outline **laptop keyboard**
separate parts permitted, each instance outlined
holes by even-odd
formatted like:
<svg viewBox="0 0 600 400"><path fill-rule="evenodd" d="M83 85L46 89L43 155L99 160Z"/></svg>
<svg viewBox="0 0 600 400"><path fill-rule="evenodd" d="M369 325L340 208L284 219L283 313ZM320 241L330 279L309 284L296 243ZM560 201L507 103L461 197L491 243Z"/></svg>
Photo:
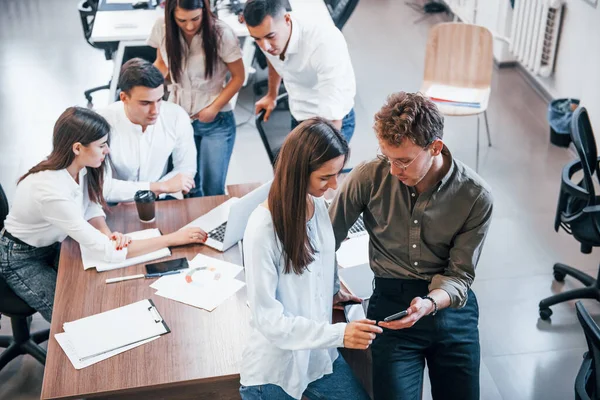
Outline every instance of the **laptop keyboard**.
<svg viewBox="0 0 600 400"><path fill-rule="evenodd" d="M216 241L223 243L226 229L227 222L224 222L224 223L209 232L208 233L208 237Z"/></svg>
<svg viewBox="0 0 600 400"><path fill-rule="evenodd" d="M355 236L361 233L366 233L365 227L364 225L363 218L362 214L361 214L358 219L349 230L348 234L351 235L355 235Z"/></svg>

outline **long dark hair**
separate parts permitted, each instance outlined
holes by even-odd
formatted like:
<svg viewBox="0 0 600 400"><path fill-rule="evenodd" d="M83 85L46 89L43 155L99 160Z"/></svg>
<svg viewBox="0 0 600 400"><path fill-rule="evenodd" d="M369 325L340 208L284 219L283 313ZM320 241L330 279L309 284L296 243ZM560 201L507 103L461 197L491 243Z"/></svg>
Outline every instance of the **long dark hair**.
<svg viewBox="0 0 600 400"><path fill-rule="evenodd" d="M178 83L183 69L183 52L180 40L181 33L175 19L174 12L177 7L187 10L191 10L202 9L202 19L199 33L202 37L202 42L205 59L205 78L208 79L212 77L218 57L218 41L220 38L220 31L217 30L216 19L209 6L205 0L167 0L165 8L165 27L166 33L165 37L167 54L171 80Z"/></svg>
<svg viewBox="0 0 600 400"><path fill-rule="evenodd" d="M54 126L53 139L53 149L47 159L37 164L18 180L18 184L28 176L35 173L48 170L60 170L69 167L75 158L72 148L75 143L80 143L84 146L101 139L110 133L110 125L102 116L86 108L76 107L69 107L60 116ZM101 166L97 168L87 167L88 193L90 200L106 207L106 203L103 194L104 171L105 165L104 161Z"/></svg>
<svg viewBox="0 0 600 400"><path fill-rule="evenodd" d="M303 122L288 135L280 151L276 162L274 179L268 197L268 204L272 217L275 232L283 246L283 254L285 263L284 274L293 272L300 275L314 259L315 250L309 240L306 224L307 218L307 200L310 175L328 161L344 155L344 164L348 158L349 148L345 139L329 121L321 118L313 118Z"/></svg>

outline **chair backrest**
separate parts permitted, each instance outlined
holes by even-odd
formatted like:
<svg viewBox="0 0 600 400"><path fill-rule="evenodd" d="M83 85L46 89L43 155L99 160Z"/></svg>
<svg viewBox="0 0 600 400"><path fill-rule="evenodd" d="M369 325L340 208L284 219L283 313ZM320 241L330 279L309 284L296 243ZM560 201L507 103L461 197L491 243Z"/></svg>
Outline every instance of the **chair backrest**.
<svg viewBox="0 0 600 400"><path fill-rule="evenodd" d="M0 186L0 230L4 228L4 222L8 214L9 210L9 206L7 197L1 185Z"/></svg>
<svg viewBox="0 0 600 400"><path fill-rule="evenodd" d="M597 149L594 135L588 113L584 106L579 106L573 113L571 124L571 137L581 162L584 175L582 183L584 187L590 195L590 205L595 205L596 200L593 180L595 175L598 183L600 184L600 170Z"/></svg>
<svg viewBox="0 0 600 400"><path fill-rule="evenodd" d="M578 393L582 399L583 398L600 399L600 328L593 319L588 312L581 301L577 301L576 306L577 316L584 331L588 347L589 354L592 360L591 365L591 373L583 388L576 388L577 393L585 389L585 393Z"/></svg>
<svg viewBox="0 0 600 400"><path fill-rule="evenodd" d="M342 30L345 25L354 11L358 4L359 0L326 0L326 4L331 16L334 23L338 29Z"/></svg>
<svg viewBox="0 0 600 400"><path fill-rule="evenodd" d="M98 6L98 0L81 0L78 4L78 9L85 39L89 42L92 33L93 23Z"/></svg>
<svg viewBox="0 0 600 400"><path fill-rule="evenodd" d="M288 94L284 93L277 98L277 107L271 113L268 121L264 121L264 116L265 112L263 109L256 117L256 126L258 130L265 149L273 166L274 166L278 153L285 139L291 130L291 115L289 109L284 105L287 100Z"/></svg>
<svg viewBox="0 0 600 400"><path fill-rule="evenodd" d="M427 41L424 76L424 82L433 82L452 86L472 88L486 88L491 85L493 66L493 36L487 28L475 25L460 23L441 23L431 28Z"/></svg>

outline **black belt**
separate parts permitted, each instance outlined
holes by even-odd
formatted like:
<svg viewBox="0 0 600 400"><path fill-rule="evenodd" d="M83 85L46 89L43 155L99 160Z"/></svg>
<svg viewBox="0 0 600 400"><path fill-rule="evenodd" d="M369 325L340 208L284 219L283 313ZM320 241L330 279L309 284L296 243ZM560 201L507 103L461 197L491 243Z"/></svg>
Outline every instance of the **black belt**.
<svg viewBox="0 0 600 400"><path fill-rule="evenodd" d="M32 247L31 246L17 238L10 234L6 229L7 228L3 228L1 232L0 231L0 236L3 236L18 244Z"/></svg>

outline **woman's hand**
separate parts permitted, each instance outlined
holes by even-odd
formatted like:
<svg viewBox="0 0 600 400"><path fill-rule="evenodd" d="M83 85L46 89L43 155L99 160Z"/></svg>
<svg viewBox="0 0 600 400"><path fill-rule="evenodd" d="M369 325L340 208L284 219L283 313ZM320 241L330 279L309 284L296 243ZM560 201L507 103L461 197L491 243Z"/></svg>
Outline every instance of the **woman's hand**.
<svg viewBox="0 0 600 400"><path fill-rule="evenodd" d="M344 335L344 348L359 349L363 350L368 348L372 343L376 336L378 334L383 332L382 328L376 326L376 321L365 319L347 323Z"/></svg>
<svg viewBox="0 0 600 400"><path fill-rule="evenodd" d="M192 227L186 227L188 228L183 228L173 233L169 234L169 246L177 246L189 244L200 244L205 243L208 237L207 233L200 228Z"/></svg>
<svg viewBox="0 0 600 400"><path fill-rule="evenodd" d="M220 110L213 106L214 105L209 105L197 113L193 116L192 115L192 119L197 119L201 122L206 123L210 123L214 121Z"/></svg>
<svg viewBox="0 0 600 400"><path fill-rule="evenodd" d="M333 309L343 309L346 302L347 303L362 303L362 299L352 294L343 287L340 287L340 290L334 295L333 300Z"/></svg>
<svg viewBox="0 0 600 400"><path fill-rule="evenodd" d="M111 241L115 242L115 247L117 250L121 250L126 247L130 244L132 240L130 237L123 234L119 232L112 232L109 237Z"/></svg>

